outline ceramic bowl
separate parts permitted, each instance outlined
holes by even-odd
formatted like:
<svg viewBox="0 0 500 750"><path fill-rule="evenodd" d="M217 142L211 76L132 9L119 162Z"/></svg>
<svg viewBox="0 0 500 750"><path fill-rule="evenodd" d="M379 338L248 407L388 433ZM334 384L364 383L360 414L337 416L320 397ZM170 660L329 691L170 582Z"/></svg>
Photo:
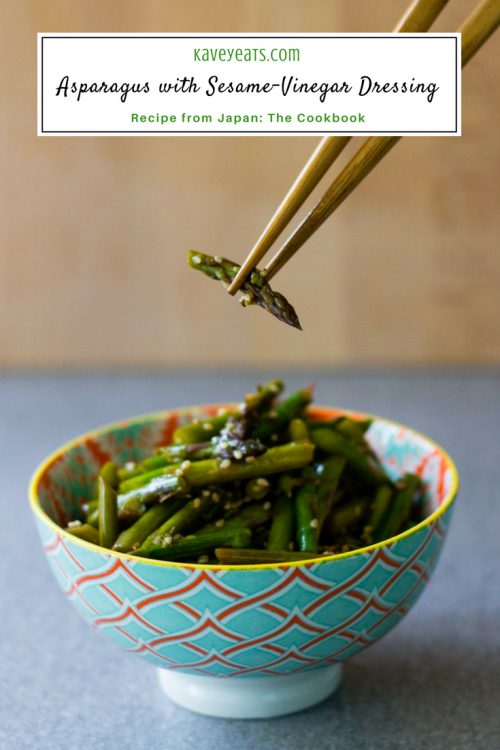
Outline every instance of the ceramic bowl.
<svg viewBox="0 0 500 750"><path fill-rule="evenodd" d="M325 698L340 682L342 663L389 632L412 607L427 583L441 551L458 487L457 469L445 451L428 438L407 427L375 416L366 437L393 478L409 471L419 474L425 483L428 508L426 519L410 530L381 543L351 552L300 563L248 566L199 565L148 560L106 550L77 539L60 527L78 517L79 503L91 493L100 465L110 459L122 462L140 459L170 440L175 427L195 417L213 415L221 405L155 413L108 426L78 438L56 451L37 470L30 485L30 501L49 563L66 596L92 626L129 654L146 659L158 668L161 687L176 702L198 712L229 717L269 717L303 709ZM318 407L310 410L315 419L328 419L346 410Z"/></svg>

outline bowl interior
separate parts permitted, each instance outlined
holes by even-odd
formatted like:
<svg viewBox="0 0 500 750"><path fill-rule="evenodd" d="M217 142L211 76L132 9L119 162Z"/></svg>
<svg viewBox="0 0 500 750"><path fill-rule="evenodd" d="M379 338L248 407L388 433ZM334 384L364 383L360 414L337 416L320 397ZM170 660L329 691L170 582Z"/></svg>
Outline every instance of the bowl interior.
<svg viewBox="0 0 500 750"><path fill-rule="evenodd" d="M42 510L57 524L64 526L71 520L80 519L80 502L92 497L99 468L105 462L111 459L121 463L133 460L139 460L152 453L156 447L169 443L176 427L195 418L201 418L214 415L222 405L216 405L164 412L148 415L109 426L83 436L57 451L44 465L35 480L34 489ZM437 510L450 496L456 484L456 473L452 461L443 450L432 441L414 430L391 421L375 417L367 435L367 439L392 478L396 478L409 471L421 475L426 488L427 516ZM314 407L309 411L315 419L329 419L341 413L348 413L342 409L322 407ZM350 413L361 418L367 415Z"/></svg>

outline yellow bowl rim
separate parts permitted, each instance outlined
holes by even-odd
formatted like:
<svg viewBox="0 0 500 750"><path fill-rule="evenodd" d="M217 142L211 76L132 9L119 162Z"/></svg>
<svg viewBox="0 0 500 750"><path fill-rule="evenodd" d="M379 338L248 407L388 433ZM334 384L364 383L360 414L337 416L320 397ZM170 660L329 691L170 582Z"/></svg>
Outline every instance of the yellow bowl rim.
<svg viewBox="0 0 500 750"><path fill-rule="evenodd" d="M29 499L32 511L52 530L70 542L94 552L98 551L104 555L147 565L171 568L185 568L217 571L230 570L255 570L287 568L333 561L365 554L394 543L410 536L438 520L452 504L456 498L459 488L459 475L455 464L448 453L437 442L415 429L397 421L369 413L333 406L311 405L314 410L327 410L344 414L358 418L368 418L408 430L434 447L445 460L451 472L452 482L450 489L438 508L422 521L406 531L382 541L354 550L333 555L325 555L308 559L276 563L265 563L249 565L232 565L189 563L143 558L99 546L78 538L54 522L40 506L37 489L39 481L46 470L57 458L87 439L94 439L115 429L167 416L172 413L180 416L209 408L230 408L236 404L206 404L155 411L107 424L78 436L67 442L51 453L34 471L29 484Z"/></svg>

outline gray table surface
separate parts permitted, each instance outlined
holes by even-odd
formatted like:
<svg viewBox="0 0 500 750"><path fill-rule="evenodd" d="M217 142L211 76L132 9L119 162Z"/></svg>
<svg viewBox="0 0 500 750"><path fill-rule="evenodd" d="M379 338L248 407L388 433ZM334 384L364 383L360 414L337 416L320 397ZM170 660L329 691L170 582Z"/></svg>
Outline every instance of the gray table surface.
<svg viewBox="0 0 500 750"><path fill-rule="evenodd" d="M27 482L36 464L61 443L89 428L127 416L194 402L236 400L269 373L32 375L0 375L0 495L2 526L2 563L0 578L0 748L72 749L214 748L291 750L417 748L493 750L500 747L500 619L498 494L500 379L495 372L422 371L410 373L289 373L290 386L316 381L318 402L368 410L412 425L439 440L456 459L461 476L461 491L447 542L433 579L415 607L393 632L347 664L342 689L322 704L294 716L264 721L219 720L192 714L169 703L158 690L155 671L147 663L124 654L90 630L61 593L44 558L26 499Z"/></svg>

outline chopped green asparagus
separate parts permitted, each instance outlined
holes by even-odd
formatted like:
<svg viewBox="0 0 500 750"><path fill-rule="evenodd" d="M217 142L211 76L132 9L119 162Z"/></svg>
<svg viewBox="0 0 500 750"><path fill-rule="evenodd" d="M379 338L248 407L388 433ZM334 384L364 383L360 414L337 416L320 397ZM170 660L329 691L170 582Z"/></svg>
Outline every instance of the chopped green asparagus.
<svg viewBox="0 0 500 750"><path fill-rule="evenodd" d="M292 502L290 497L282 493L274 503L272 522L266 547L270 551L288 551L293 544L294 530L294 511Z"/></svg>
<svg viewBox="0 0 500 750"><path fill-rule="evenodd" d="M402 486L397 493L391 506L381 524L377 533L377 541L390 538L399 532L409 519L413 496L420 486L420 480L418 476L409 473L404 475L401 481Z"/></svg>
<svg viewBox="0 0 500 750"><path fill-rule="evenodd" d="M137 550L134 554L156 559L176 560L195 557L210 552L220 545L227 545L237 548L248 546L251 538L251 531L244 528L239 528L231 530L222 530L201 536L186 536L176 541L172 541L171 545L151 547L145 551Z"/></svg>
<svg viewBox="0 0 500 750"><path fill-rule="evenodd" d="M232 411L228 410L217 416L204 418L194 421L190 424L184 425L176 429L173 435L173 444L178 445L202 442L218 434L226 423Z"/></svg>
<svg viewBox="0 0 500 750"><path fill-rule="evenodd" d="M118 517L117 494L111 485L100 475L98 481L99 541L100 545L107 548L111 548L116 540L118 532Z"/></svg>
<svg viewBox="0 0 500 750"><path fill-rule="evenodd" d="M318 524L318 538L325 521L329 514L338 496L337 491L341 476L347 461L341 457L334 457L328 459L317 467L318 481L318 488L317 492L318 498L318 508L317 512Z"/></svg>
<svg viewBox="0 0 500 750"><path fill-rule="evenodd" d="M341 435L332 429L325 428L311 431L311 438L315 445L322 450L327 453L344 457L348 465L357 475L362 480L371 486L375 486L387 481L387 478L381 466L380 466L357 445L349 441L345 436Z"/></svg>
<svg viewBox="0 0 500 750"><path fill-rule="evenodd" d="M175 535L185 534L187 532L191 532L204 523L208 511L212 509L213 505L211 495L203 496L197 497L190 501L185 503L172 514L172 512L160 526L153 529L140 548L139 555L153 547L170 545Z"/></svg>
<svg viewBox="0 0 500 750"><path fill-rule="evenodd" d="M195 535L203 535L217 531L221 529L229 530L240 528L245 528L252 529L266 523L269 519L271 515L271 509L264 505L252 504L244 508L237 514L227 519L221 517L214 522L203 526Z"/></svg>
<svg viewBox="0 0 500 750"><path fill-rule="evenodd" d="M318 501L317 488L315 482L308 482L298 489L295 496L295 512L297 528L296 537L298 549L303 552L316 552L318 544Z"/></svg>
<svg viewBox="0 0 500 750"><path fill-rule="evenodd" d="M370 420L339 413L334 419L314 420L314 411L308 409L312 396L311 386L281 398L282 381L271 380L245 396L239 405L225 407L221 414L199 418L176 428L171 445L161 445L143 456L137 449L138 460L123 465L111 460L100 467L97 496L93 482L75 520L66 528L73 536L110 549L139 557L204 563L243 564L285 563L352 551L406 531L424 518L428 502L422 480L408 473L399 479L389 475L372 446Z"/></svg>
<svg viewBox="0 0 500 750"><path fill-rule="evenodd" d="M311 560L320 556L317 553L256 549L215 548L215 553L217 560L224 565L245 565L276 564L289 562Z"/></svg>
<svg viewBox="0 0 500 750"><path fill-rule="evenodd" d="M255 269L241 287L241 290L244 294L243 301L244 307L254 303L270 313L279 320L297 329L301 329L298 317L293 307L281 293L272 290L263 273ZM226 285L230 284L240 269L239 265L234 262L218 256L211 256L191 250L188 254L188 264L193 268L202 272L211 278L220 281Z"/></svg>
<svg viewBox="0 0 500 750"><path fill-rule="evenodd" d="M129 527L121 532L112 548L121 552L127 552L140 546L148 536L164 522L172 513L171 505L166 503L161 503L148 508L138 520Z"/></svg>
<svg viewBox="0 0 500 750"><path fill-rule="evenodd" d="M77 524L66 527L66 531L67 531L74 536L85 541L98 545L100 544L99 532L95 527L89 524Z"/></svg>

